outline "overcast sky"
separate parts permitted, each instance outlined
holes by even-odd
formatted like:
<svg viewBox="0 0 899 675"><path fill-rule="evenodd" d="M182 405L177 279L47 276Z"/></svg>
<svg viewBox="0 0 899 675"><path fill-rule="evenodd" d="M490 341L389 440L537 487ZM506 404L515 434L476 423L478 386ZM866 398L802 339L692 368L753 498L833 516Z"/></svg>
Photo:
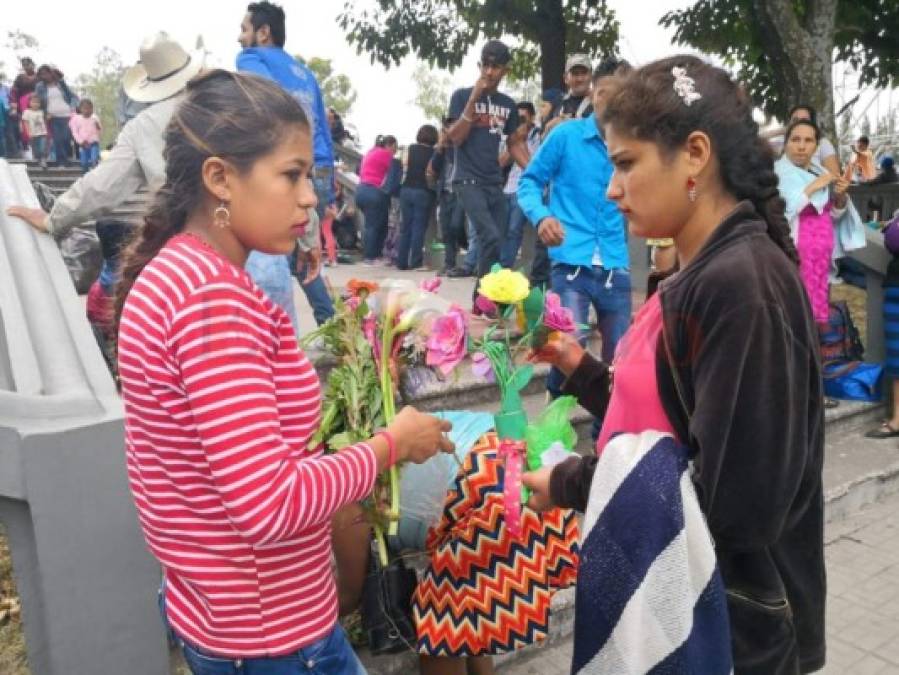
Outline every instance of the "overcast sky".
<svg viewBox="0 0 899 675"><path fill-rule="evenodd" d="M248 0L153 0L131 4L117 0L81 0L77 2L30 0L19 2L4 0L0 16L0 43L5 42L6 31L18 29L37 37L41 46L32 52L36 62L55 62L72 82L79 73L89 71L100 48L107 45L117 51L128 66L136 62L141 39L162 29L192 49L199 34L203 36L212 64L231 69L238 51L237 35ZM286 0L282 3L287 15L287 51L332 59L337 72L349 74L359 95L349 118L362 135L362 144L368 148L377 133L392 133L405 143L413 139L418 126L424 122L423 114L410 102L416 93L410 77L416 63L413 58L390 70L371 64L367 54L358 55L347 43L336 19L343 6L343 0ZM620 52L635 65L683 50L671 44L671 32L658 26L658 19L667 11L690 5L689 0L608 0L621 22ZM465 64L451 75L454 86L470 86L476 77L477 48L473 48ZM4 69L11 80L17 69L10 52L0 45L0 60L7 62ZM838 99L844 98L837 79Z"/></svg>

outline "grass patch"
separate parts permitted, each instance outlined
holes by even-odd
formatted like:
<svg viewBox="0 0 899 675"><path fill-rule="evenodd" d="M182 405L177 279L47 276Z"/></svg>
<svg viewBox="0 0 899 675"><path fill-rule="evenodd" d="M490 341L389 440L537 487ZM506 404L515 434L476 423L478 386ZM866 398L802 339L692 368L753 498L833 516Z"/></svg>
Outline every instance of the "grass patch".
<svg viewBox="0 0 899 675"><path fill-rule="evenodd" d="M0 672L4 675L31 675L27 664L25 640L20 615L10 617L3 612L7 607L9 602L18 600L17 594L13 577L11 557L4 530L0 525L0 615L5 615L0 620Z"/></svg>

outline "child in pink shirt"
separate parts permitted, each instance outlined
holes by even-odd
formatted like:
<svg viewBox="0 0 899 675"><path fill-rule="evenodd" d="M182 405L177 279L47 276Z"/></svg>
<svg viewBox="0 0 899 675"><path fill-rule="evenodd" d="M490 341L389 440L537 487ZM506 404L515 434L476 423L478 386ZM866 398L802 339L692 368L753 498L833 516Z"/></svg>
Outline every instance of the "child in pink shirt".
<svg viewBox="0 0 899 675"><path fill-rule="evenodd" d="M73 137L79 148L79 157L81 166L84 173L96 166L99 160L101 124L99 118L93 113L93 105L91 99L83 98L79 106L78 113L71 117L69 124Z"/></svg>

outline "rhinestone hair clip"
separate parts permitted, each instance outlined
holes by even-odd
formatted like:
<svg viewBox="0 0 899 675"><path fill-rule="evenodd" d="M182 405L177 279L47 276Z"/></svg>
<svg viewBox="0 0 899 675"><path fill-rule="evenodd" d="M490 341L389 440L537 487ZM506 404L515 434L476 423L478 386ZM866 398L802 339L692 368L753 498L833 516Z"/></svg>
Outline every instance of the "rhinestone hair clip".
<svg viewBox="0 0 899 675"><path fill-rule="evenodd" d="M674 66L671 71L674 78L673 88L688 107L694 102L702 98L701 94L695 91L695 80L687 75L687 71L684 67Z"/></svg>

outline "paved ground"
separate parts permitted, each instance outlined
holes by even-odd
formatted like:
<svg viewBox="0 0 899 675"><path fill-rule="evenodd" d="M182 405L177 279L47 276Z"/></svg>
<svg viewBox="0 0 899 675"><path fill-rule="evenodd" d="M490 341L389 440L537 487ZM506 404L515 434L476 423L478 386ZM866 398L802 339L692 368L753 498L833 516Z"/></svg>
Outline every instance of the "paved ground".
<svg viewBox="0 0 899 675"><path fill-rule="evenodd" d="M899 674L899 495L894 495L847 519L829 526L826 533L826 548L829 590L827 614L828 664L822 672L826 675L876 675ZM498 669L505 675L568 675L572 645L569 638L538 652L527 660Z"/></svg>

